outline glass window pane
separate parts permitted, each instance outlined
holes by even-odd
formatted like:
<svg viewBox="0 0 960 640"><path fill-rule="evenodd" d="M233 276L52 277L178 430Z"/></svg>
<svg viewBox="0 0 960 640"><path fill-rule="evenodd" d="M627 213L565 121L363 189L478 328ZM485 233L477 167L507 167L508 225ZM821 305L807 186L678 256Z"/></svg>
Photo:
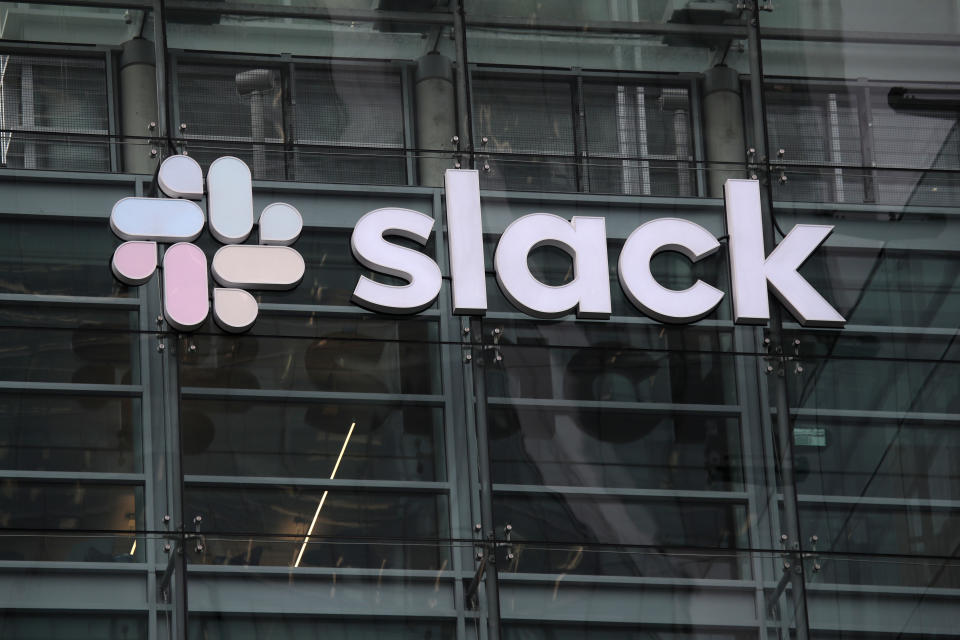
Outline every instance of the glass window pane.
<svg viewBox="0 0 960 640"><path fill-rule="evenodd" d="M105 171L110 169L109 143L106 137L109 132L106 63L104 58L94 58L0 54L0 76L2 83L0 120L0 165L11 168Z"/></svg>
<svg viewBox="0 0 960 640"><path fill-rule="evenodd" d="M137 335L131 331L136 328L136 313L126 311L98 310L78 308L31 308L10 305L0 308L0 380L11 380L97 384L137 384L139 380Z"/></svg>
<svg viewBox="0 0 960 640"><path fill-rule="evenodd" d="M191 614L189 636L190 640L321 640L422 640L451 640L456 637L454 624L449 622L410 620L371 621L323 619L300 619L288 617L256 616L219 616Z"/></svg>
<svg viewBox="0 0 960 640"><path fill-rule="evenodd" d="M185 387L310 390L373 393L430 394L439 391L439 348L437 344L435 323L418 320L393 321L376 318L343 318L260 316L254 330L261 333L304 337L275 337L267 335L230 336L220 333L209 335L198 334L184 339L187 344L181 352L180 384Z"/></svg>
<svg viewBox="0 0 960 640"><path fill-rule="evenodd" d="M1 469L130 473L140 471L140 403L138 399L103 396L28 394L6 394L0 394L0 465Z"/></svg>
<svg viewBox="0 0 960 640"><path fill-rule="evenodd" d="M494 495L494 517L499 531L510 524L515 561L505 570L528 573L563 573L701 578L740 579L750 572L734 550L746 547L745 506L687 500L663 500L605 496L512 494ZM665 551L664 547L691 547L690 553L673 555Z"/></svg>
<svg viewBox="0 0 960 640"><path fill-rule="evenodd" d="M719 330L686 328L682 329L657 325L616 325L567 322L551 324L487 321L486 336L496 326L502 331L497 350L503 358L486 368L486 390L489 397L517 397L616 402L733 403L736 397L730 334Z"/></svg>
<svg viewBox="0 0 960 640"><path fill-rule="evenodd" d="M134 531L143 529L143 491L141 487L76 482L69 484L22 480L7 478L0 481L0 522L5 530L2 554L4 560L67 561L94 562L142 562L143 540L136 537Z"/></svg>
<svg viewBox="0 0 960 640"><path fill-rule="evenodd" d="M9 217L0 219L0 293L127 297L136 292L115 279L106 262L120 241L109 230L106 222L56 221Z"/></svg>
<svg viewBox="0 0 960 640"><path fill-rule="evenodd" d="M37 613L1 611L0 616L0 636L8 640L147 640L147 621L145 616L118 613L104 614L75 613L69 614L45 612Z"/></svg>
<svg viewBox="0 0 960 640"><path fill-rule="evenodd" d="M493 483L503 484L612 487L690 490L730 490L738 488L742 479L737 419L699 415L667 414L592 408L573 410L490 407L487 415Z"/></svg>
<svg viewBox="0 0 960 640"><path fill-rule="evenodd" d="M431 494L403 494L334 488L327 491L306 487L232 488L189 486L186 491L184 512L190 519L201 514L207 542L201 558L194 561L205 564L228 564L381 568L439 569L448 556L447 550L435 541L448 536L444 515L448 504L445 497Z"/></svg>
<svg viewBox="0 0 960 640"><path fill-rule="evenodd" d="M229 399L215 400L184 399L181 403L181 419L184 473L190 474L325 478L335 469L338 479L434 481L444 476L441 410L422 407L389 405L250 401Z"/></svg>

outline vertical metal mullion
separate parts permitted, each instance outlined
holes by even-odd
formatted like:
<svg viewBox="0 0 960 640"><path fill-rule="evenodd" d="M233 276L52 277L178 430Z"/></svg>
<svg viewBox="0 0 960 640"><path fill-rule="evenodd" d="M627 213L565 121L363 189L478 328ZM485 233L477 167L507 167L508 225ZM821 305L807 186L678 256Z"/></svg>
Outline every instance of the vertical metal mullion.
<svg viewBox="0 0 960 640"><path fill-rule="evenodd" d="M450 5L453 16L453 27L456 52L456 70L455 83L458 121L457 132L459 139L459 150L467 153L467 163L463 168L471 169L475 167L472 124L472 107L471 96L472 87L469 81L470 70L468 62L466 36L466 19L463 4L465 0L452 0Z"/></svg>
<svg viewBox="0 0 960 640"><path fill-rule="evenodd" d="M118 111L116 107L118 98L116 94L116 83L114 59L112 50L106 50L104 54L107 89L108 127L108 138L110 165L110 172L117 172L121 171L117 148L120 143L118 136L117 115Z"/></svg>
<svg viewBox="0 0 960 640"><path fill-rule="evenodd" d="M702 106L700 91L700 84L697 78L693 76L690 80L688 87L690 99L690 120L692 124L694 147L694 158L696 169L696 197L707 197L707 177L705 163L705 152L703 135Z"/></svg>
<svg viewBox="0 0 960 640"><path fill-rule="evenodd" d="M416 169L416 159L413 151L416 147L414 132L414 122L413 113L416 108L412 90L413 84L413 67L409 64L403 64L399 68L401 83L401 88L404 130L403 135L404 153L407 177L406 184L410 186L417 185L419 180Z"/></svg>
<svg viewBox="0 0 960 640"><path fill-rule="evenodd" d="M741 354L734 357L735 364L738 400L742 408L739 420L738 431L740 443L744 489L747 493L747 523L748 545L750 549L773 549L775 512L771 512L771 506L776 507L775 491L767 480L766 467L759 462L773 459L764 455L765 447L755 445L763 442L763 434L768 432L761 414L766 406L758 402L750 403L747 399L758 395L753 391L762 387L757 360L756 346L761 338L760 331L752 327L736 326L733 333L735 353ZM758 640L767 640L767 621L764 561L762 553L750 552L750 566L758 615Z"/></svg>
<svg viewBox="0 0 960 640"><path fill-rule="evenodd" d="M647 104L645 88L643 85L637 85L633 93L635 97L637 136L640 173L640 186L642 195L650 195L652 190L651 180L646 112L647 114Z"/></svg>
<svg viewBox="0 0 960 640"><path fill-rule="evenodd" d="M299 157L297 143L298 130L297 125L297 65L291 61L286 65L287 77L287 97L284 102L284 110L286 138L285 145L287 162L285 166L287 179L293 181L298 179L300 171Z"/></svg>
<svg viewBox="0 0 960 640"><path fill-rule="evenodd" d="M175 54L171 53L169 57L169 64L168 77L172 79L169 85L169 100L170 116L173 122L178 123L182 123L179 105L179 85L178 81L179 71L179 59ZM175 152L173 148L166 149L166 154L171 154ZM186 150L186 139L183 142L183 149Z"/></svg>
<svg viewBox="0 0 960 640"><path fill-rule="evenodd" d="M462 381L458 379L457 372L461 369L462 348L457 344L462 334L460 326L449 304L450 298L445 290L438 299L440 315L439 324L441 381L444 398L443 432L444 436L444 465L449 504L449 531L451 539L465 538L464 532L471 530L467 510L461 509L461 505L469 505L469 484L459 470L459 461L468 459L465 452L463 416L470 410L463 395ZM453 588L458 640L465 640L465 593L462 576L465 564L472 555L469 549L465 550L456 545L450 544L451 568L455 576ZM434 193L432 201L434 219L438 221L436 236L436 258L439 265L447 265L446 225L441 192L438 188ZM449 278L444 283L449 286Z"/></svg>
<svg viewBox="0 0 960 640"><path fill-rule="evenodd" d="M31 64L23 64L21 72L21 93L20 97L22 126L27 133L24 139L24 169L36 169L37 160L35 122L36 122L33 67Z"/></svg>
<svg viewBox="0 0 960 640"><path fill-rule="evenodd" d="M589 161L587 149L585 102L583 92L583 79L582 75L576 75L572 94L573 102L572 106L574 118L574 157L576 165L576 186L578 191L585 192L590 192L589 175Z"/></svg>
<svg viewBox="0 0 960 640"><path fill-rule="evenodd" d="M151 284L137 290L139 304L138 311L138 321L139 333L137 337L138 357L140 376L139 381L143 390L140 397L140 418L141 462L144 479L144 531L155 531L159 529L157 517L157 505L162 502L158 494L157 477L154 472L154 454L156 450L154 440L154 395L151 388L151 329L150 325L151 315L149 303ZM145 534L142 542L146 569L148 620L148 640L159 640L157 620L158 606L157 571L157 542ZM134 196L140 197L144 195L143 178L137 177Z"/></svg>
<svg viewBox="0 0 960 640"><path fill-rule="evenodd" d="M774 248L773 201L770 176L770 162L768 153L765 98L763 90L763 68L759 22L760 11L759 0L751 0L749 4L748 31L748 47L750 75L750 95L754 116L754 145L759 162L758 176L761 180L761 203L765 251L769 253ZM776 426L783 493L785 533L787 537L787 547L801 553L795 473L793 465L789 403L785 377L775 375L769 378L777 411ZM806 600L805 579L801 561L796 568L801 572L790 571L791 592L794 606L796 640L808 640L809 635ZM772 345L782 347L783 340L782 315L780 308L774 304L770 314L769 333Z"/></svg>
<svg viewBox="0 0 960 640"><path fill-rule="evenodd" d="M870 86L864 78L857 81L858 90L856 94L858 119L859 124L862 166L865 167L863 178L864 198L865 203L876 203L876 163L874 151L874 126L872 110Z"/></svg>
<svg viewBox="0 0 960 640"><path fill-rule="evenodd" d="M156 79L158 110L157 135L161 140L169 140L169 115L170 103L168 99L167 53L166 32L166 19L164 5L164 0L153 0L154 37Z"/></svg>
<svg viewBox="0 0 960 640"><path fill-rule="evenodd" d="M287 53L280 57L287 63L280 70L280 91L281 109L280 116L283 120L283 140L281 144L283 156L283 177L288 180L295 180L293 157L293 138L294 122L293 106L296 102L294 95L294 86L297 79L295 66Z"/></svg>

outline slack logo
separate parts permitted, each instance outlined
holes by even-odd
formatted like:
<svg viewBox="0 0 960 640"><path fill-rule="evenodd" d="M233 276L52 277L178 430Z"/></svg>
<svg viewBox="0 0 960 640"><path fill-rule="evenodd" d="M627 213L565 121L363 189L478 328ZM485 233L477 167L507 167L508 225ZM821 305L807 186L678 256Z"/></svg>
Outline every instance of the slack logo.
<svg viewBox="0 0 960 640"><path fill-rule="evenodd" d="M513 221L503 232L494 255L495 276L504 295L519 309L535 317L554 318L574 312L581 318L607 318L612 314L605 223L602 217L574 217L570 220L548 213L532 213ZM773 292L803 326L842 327L846 321L797 271L833 230L833 226L797 224L768 256L764 249L759 185L756 180L728 180L725 185L725 203L734 321L743 324L765 324L769 318L769 290ZM406 279L407 285L386 285L361 276L352 296L358 304L381 312L414 313L431 305L441 289L441 270L426 254L389 242L388 236L401 236L425 245L435 220L417 211L390 208L373 211L363 216L354 229L351 245L355 257L369 269ZM714 311L725 293L700 280L685 290L667 289L651 274L650 261L659 251L677 251L694 263L720 249L720 242L707 229L686 219L662 218L647 222L628 234L618 261L618 279L627 297L640 311L662 322L687 323L696 321ZM477 171L449 170L445 174L446 212L454 314L484 314L487 304L479 182ZM528 253L546 244L565 251L572 260L573 280L560 286L550 286L538 280L528 269Z"/></svg>
<svg viewBox="0 0 960 640"><path fill-rule="evenodd" d="M168 198L129 197L116 202L110 216L110 225L114 233L126 242L117 247L112 259L112 269L117 279L134 286L146 283L158 268L158 243L170 243L162 258L163 314L172 327L184 331L196 329L206 320L210 307L207 258L201 249L192 243L202 232L207 217L196 201L205 197L202 168L189 156L177 155L165 159L158 172L158 187ZM207 211L211 234L224 245L214 255L209 269L219 286L212 291L214 319L225 331L240 332L249 328L258 316L258 301L245 289L287 289L296 286L304 276L305 266L302 256L289 246L300 236L303 219L294 207L283 202L266 205L258 220L259 245L242 244L252 232L254 224L251 174L246 164L235 157L222 157L211 163L206 180Z"/></svg>

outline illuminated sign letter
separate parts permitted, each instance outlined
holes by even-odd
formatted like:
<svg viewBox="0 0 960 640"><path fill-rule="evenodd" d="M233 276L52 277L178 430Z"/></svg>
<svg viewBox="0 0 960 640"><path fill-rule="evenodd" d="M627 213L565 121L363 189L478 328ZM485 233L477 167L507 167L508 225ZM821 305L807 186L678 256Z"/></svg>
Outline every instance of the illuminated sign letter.
<svg viewBox="0 0 960 640"><path fill-rule="evenodd" d="M366 213L358 222L351 237L351 249L357 260L373 271L391 275L407 280L407 285L389 285L376 282L362 275L353 293L354 302L372 310L390 313L416 313L431 305L439 293L442 281L440 269L432 259L420 252L388 242L384 237L391 235L408 238L422 245L427 242L434 223L433 218L422 213L406 209L394 208L383 208Z"/></svg>
<svg viewBox="0 0 960 640"><path fill-rule="evenodd" d="M724 293L700 280L687 289L680 291L667 289L656 280L650 270L650 259L660 251L677 251L694 262L717 251L720 245L716 238L701 226L686 220L670 218L662 218L645 223L633 231L627 239L620 255L618 268L620 281L627 296L635 306L651 317L663 322L678 323L694 322L709 314L720 302Z"/></svg>
<svg viewBox="0 0 960 640"><path fill-rule="evenodd" d="M846 320L796 271L833 230L833 226L797 224L766 258L764 250L759 185L756 180L732 179L726 181L724 188L729 246L734 316L736 323L765 324L769 318L768 284L780 300L804 326L819 327L842 327Z"/></svg>
<svg viewBox="0 0 960 640"><path fill-rule="evenodd" d="M474 170L446 170L445 175L445 193L451 281L454 314L483 314L487 308L486 285L484 266L478 172Z"/></svg>
<svg viewBox="0 0 960 640"><path fill-rule="evenodd" d="M604 218L574 217L571 222L553 214L537 213L521 217L509 225L503 234L497 247L494 260L497 279L506 297L516 306L530 315L549 318L562 316L576 308L578 318L609 318L611 307ZM554 246L568 253L573 259L573 280L561 286L549 286L536 279L530 272L527 261L529 252L541 246Z"/></svg>

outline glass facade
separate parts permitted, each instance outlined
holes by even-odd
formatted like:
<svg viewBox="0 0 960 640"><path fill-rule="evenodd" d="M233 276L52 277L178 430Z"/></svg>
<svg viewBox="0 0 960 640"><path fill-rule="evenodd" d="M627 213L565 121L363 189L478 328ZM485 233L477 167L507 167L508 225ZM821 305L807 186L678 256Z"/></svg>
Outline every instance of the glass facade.
<svg viewBox="0 0 960 640"><path fill-rule="evenodd" d="M960 4L953 0L780 0L590 0L73 0L69 2L0 2L0 638L18 640L287 640L315 638L500 640L960 639L960 287L960 82L954 58L960 42ZM206 168L219 156L237 156L252 169L254 210L280 200L298 208L305 226L295 246L307 265L303 281L289 291L254 291L260 315L248 333L226 334L211 319L194 332L178 332L166 321L159 273L139 288L124 285L111 274L111 208L124 197L157 197L157 164L184 153ZM605 218L613 314L608 320L535 319L517 309L497 286L493 251L510 222L534 212ZM842 330L803 327L777 301L768 326L734 324L722 185L729 178L757 178L768 245L799 224L832 225L835 231L799 272L848 320ZM351 255L351 232L363 214L391 206L419 211L438 221L423 251L442 269L441 295L418 315L369 312L350 301L359 277L396 285L404 280L370 271ZM651 261L657 281L679 291L702 279L727 294L713 313L690 325L660 324L637 309L619 285L616 266L627 237L639 225L664 216L694 221L722 240L721 250L695 263L669 250ZM479 171L488 311L482 317L453 314L443 170ZM574 278L570 255L547 245L529 253L529 270L542 282L559 287ZM221 245L206 231L195 242L209 257Z"/></svg>

